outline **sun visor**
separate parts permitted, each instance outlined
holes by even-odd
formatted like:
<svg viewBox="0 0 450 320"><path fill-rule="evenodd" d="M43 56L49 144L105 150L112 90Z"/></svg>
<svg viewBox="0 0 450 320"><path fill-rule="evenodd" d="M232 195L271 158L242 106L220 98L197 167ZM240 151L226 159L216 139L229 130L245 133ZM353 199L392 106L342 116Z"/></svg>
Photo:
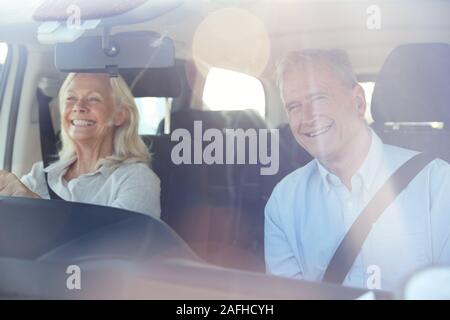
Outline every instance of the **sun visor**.
<svg viewBox="0 0 450 320"><path fill-rule="evenodd" d="M48 44L53 44L63 42L71 42L81 37L86 30L90 30L98 28L110 28L116 26L140 23L159 17L181 5L184 0L129 0L125 1L121 0L45 0L35 11L33 15L33 19L42 23L38 30L38 39L41 43Z"/></svg>
<svg viewBox="0 0 450 320"><path fill-rule="evenodd" d="M102 19L101 26L112 26L138 23L150 20L160 16L182 4L184 0L129 0L125 1L121 0L45 0L35 11L33 15L34 20L42 22L52 21L65 22L72 22L76 20L84 21Z"/></svg>
<svg viewBox="0 0 450 320"><path fill-rule="evenodd" d="M169 38L152 32L129 32L106 36L83 37L73 42L67 43L59 43L55 45L55 65L58 70L62 72L90 72L94 73L101 72L109 73L112 75L117 74L119 69L137 69L160 68L166 68L174 66L175 62L175 49L173 41Z"/></svg>

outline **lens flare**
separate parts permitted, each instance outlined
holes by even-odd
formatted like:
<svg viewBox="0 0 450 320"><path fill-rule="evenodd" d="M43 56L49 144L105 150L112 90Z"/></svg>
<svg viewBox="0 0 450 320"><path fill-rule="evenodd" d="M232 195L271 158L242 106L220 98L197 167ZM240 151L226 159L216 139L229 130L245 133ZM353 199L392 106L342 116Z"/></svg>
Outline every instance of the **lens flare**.
<svg viewBox="0 0 450 320"><path fill-rule="evenodd" d="M226 8L214 12L205 18L199 25L193 38L192 53L193 59L199 71L206 77L208 70L212 67L234 70L249 74L257 77L262 74L265 69L270 56L270 43L267 31L263 23L259 18L247 11L235 8Z"/></svg>

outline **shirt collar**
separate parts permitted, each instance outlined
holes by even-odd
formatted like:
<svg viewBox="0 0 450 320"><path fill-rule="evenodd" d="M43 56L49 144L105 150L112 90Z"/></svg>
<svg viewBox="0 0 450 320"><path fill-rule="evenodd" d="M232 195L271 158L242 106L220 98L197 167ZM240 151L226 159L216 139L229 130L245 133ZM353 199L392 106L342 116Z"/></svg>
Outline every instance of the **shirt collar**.
<svg viewBox="0 0 450 320"><path fill-rule="evenodd" d="M56 161L45 168L43 170L48 173L58 172L62 171L71 165L76 159L75 155L74 157L68 158L70 159Z"/></svg>
<svg viewBox="0 0 450 320"><path fill-rule="evenodd" d="M378 166L380 164L382 156L382 148L383 144L381 140L375 132L369 127L371 139L371 144L367 155L363 163L352 178L352 182L355 176L359 176L361 178L363 187L365 191L368 191L372 185L376 175ZM330 189L330 188L337 185L341 183L339 178L335 175L330 172L316 159L318 170L322 180L325 187L327 193Z"/></svg>
<svg viewBox="0 0 450 320"><path fill-rule="evenodd" d="M50 175L59 175L65 172L68 167L76 161L77 158L78 157L74 156L70 158L65 160L60 160L51 164L48 167L44 168L44 172L46 172ZM94 171L84 175L89 176L99 173L100 173L105 176L108 176L112 167L104 163L98 168Z"/></svg>

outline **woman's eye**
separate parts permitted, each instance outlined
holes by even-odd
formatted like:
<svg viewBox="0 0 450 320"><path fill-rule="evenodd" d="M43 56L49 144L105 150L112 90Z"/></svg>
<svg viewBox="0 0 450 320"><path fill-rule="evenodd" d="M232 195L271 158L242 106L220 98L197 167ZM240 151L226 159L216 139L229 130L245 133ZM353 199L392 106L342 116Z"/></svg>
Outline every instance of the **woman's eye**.
<svg viewBox="0 0 450 320"><path fill-rule="evenodd" d="M90 102L95 102L96 103L102 101L97 97L91 97L87 100Z"/></svg>
<svg viewBox="0 0 450 320"><path fill-rule="evenodd" d="M75 101L76 99L76 98L72 96L69 96L65 99L68 101Z"/></svg>

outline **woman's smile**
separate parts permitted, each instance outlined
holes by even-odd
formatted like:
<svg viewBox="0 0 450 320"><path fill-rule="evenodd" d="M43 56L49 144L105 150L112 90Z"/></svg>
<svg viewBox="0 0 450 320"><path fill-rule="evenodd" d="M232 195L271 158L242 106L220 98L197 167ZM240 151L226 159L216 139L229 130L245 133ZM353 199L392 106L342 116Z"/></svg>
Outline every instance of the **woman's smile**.
<svg viewBox="0 0 450 320"><path fill-rule="evenodd" d="M78 119L74 119L70 121L71 125L75 127L90 127L94 126L97 122L93 120Z"/></svg>

